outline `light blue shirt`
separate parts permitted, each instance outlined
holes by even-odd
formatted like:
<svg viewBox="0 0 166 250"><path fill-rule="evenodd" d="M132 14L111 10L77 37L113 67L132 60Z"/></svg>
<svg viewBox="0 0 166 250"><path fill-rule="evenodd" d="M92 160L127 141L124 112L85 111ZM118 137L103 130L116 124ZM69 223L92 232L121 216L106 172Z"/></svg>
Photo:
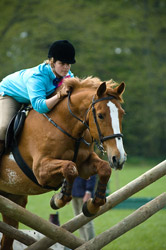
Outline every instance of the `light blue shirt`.
<svg viewBox="0 0 166 250"><path fill-rule="evenodd" d="M40 113L46 113L50 111L47 106L46 103L46 99L49 95L53 93L56 88L59 87L53 84L53 80L57 78L56 77L53 72L49 64L43 63L33 68L32 68L19 71L9 75L2 80L0 84L0 95L4 96L7 95L12 97L17 101L21 103L31 103L34 110L38 111ZM68 76L74 77L73 73L70 70L67 75Z"/></svg>

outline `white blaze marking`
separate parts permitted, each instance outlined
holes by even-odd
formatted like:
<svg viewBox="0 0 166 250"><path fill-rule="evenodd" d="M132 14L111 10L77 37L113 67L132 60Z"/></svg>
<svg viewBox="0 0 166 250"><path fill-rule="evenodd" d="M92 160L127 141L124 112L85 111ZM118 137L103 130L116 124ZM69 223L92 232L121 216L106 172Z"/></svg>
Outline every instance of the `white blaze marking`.
<svg viewBox="0 0 166 250"><path fill-rule="evenodd" d="M118 109L115 104L110 101L107 104L108 108L109 106L110 111L110 115L112 122L113 133L116 134L121 133L120 130L119 124L119 120ZM123 145L123 141L121 137L119 138L115 138L117 146L118 149L120 153L120 157L123 162L125 154L125 153Z"/></svg>

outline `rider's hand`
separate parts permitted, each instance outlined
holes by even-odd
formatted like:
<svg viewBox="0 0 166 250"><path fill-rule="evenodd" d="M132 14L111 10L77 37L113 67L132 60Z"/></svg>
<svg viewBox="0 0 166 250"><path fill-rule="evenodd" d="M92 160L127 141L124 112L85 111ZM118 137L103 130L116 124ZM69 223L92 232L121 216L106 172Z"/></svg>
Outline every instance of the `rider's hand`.
<svg viewBox="0 0 166 250"><path fill-rule="evenodd" d="M60 98L62 98L68 95L68 94L70 90L70 88L65 86L63 86L59 93L60 93Z"/></svg>
<svg viewBox="0 0 166 250"><path fill-rule="evenodd" d="M85 192L85 194L83 198L83 203L90 199L91 197L91 192L87 192L89 191Z"/></svg>

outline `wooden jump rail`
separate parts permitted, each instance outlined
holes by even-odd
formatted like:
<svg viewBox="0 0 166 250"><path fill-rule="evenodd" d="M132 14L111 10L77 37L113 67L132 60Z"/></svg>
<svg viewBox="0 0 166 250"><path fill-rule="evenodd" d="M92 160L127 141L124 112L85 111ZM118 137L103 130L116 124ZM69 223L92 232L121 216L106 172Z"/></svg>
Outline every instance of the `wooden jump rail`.
<svg viewBox="0 0 166 250"><path fill-rule="evenodd" d="M146 204L142 206L134 212L118 223L114 226L112 227L108 230L102 233L96 237L77 248L75 249L78 250L98 250L105 246L128 231L137 226L145 221L154 214L166 206L166 193L162 194Z"/></svg>
<svg viewBox="0 0 166 250"><path fill-rule="evenodd" d="M58 226L57 226L50 222L32 213L20 206L6 198L2 196L0 196L0 212L5 215L23 223L24 224L30 227L43 234L52 239L56 240L61 244L68 247L73 249L81 245L86 242L83 240L78 238L68 231Z"/></svg>
<svg viewBox="0 0 166 250"><path fill-rule="evenodd" d="M45 234L48 237L45 237L39 241L33 244L25 250L43 250L48 248L57 242L61 243L61 244L73 249L89 249L91 248L85 248L86 246L85 242L75 237L69 232L73 232L91 220L104 213L114 207L118 204L144 188L162 177L166 174L166 160L165 160L153 168L146 172L142 175L107 197L107 202L99 211L95 216L90 218L86 217L82 214L77 216L63 225L62 227L58 227L52 224L37 216L39 221L39 228L36 227L36 223L30 223L26 220L22 221L22 216L18 215L18 220L27 225L40 232ZM147 210L150 216L161 209L160 206L156 205L160 201L165 207L166 193L164 193L158 197L150 202L143 206L143 210ZM120 222L112 228L114 228L121 223L123 224L125 220L129 220L134 217L135 218L139 217L142 212L140 212L141 207L132 214L124 219L124 221ZM112 234L113 229L109 229L109 230L94 238L95 239L99 237L99 239L108 234ZM136 225L130 224L130 228L127 231L149 218L150 217L146 217L143 221L135 219ZM113 237L108 239L111 241L116 238L120 236L124 232L120 232L119 236L118 235L110 236ZM16 219L16 209L15 212L11 212L10 215L6 214L7 215ZM43 226L41 225L46 221L47 227L46 232L43 231L44 224ZM0 211L5 214L6 211L5 205L2 210L0 205ZM0 197L0 204L7 199ZM25 215L24 211L29 212L22 208ZM7 207L13 208L6 204ZM97 249L96 247L91 249ZM83 246L84 248L79 248ZM12 203L10 200L10 204ZM15 204L15 206L19 206ZM108 238L108 236L105 237Z"/></svg>
<svg viewBox="0 0 166 250"><path fill-rule="evenodd" d="M79 215L75 217L63 225L61 226L72 233L87 223L91 220L99 216L114 207L134 194L145 188L147 186L159 179L165 175L166 175L166 160L159 164L143 174L120 189L115 192L107 197L107 203L103 206L101 208L97 214L93 217L85 217L82 213ZM37 242L30 246L32 247L25 249L28 250L44 250L49 247L56 243L57 241L56 242L46 237Z"/></svg>

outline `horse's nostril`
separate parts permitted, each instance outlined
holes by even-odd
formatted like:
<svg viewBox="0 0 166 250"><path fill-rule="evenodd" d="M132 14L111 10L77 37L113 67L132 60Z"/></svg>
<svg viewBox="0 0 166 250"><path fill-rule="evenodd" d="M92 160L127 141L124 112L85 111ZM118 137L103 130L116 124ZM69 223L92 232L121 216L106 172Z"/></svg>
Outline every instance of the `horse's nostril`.
<svg viewBox="0 0 166 250"><path fill-rule="evenodd" d="M116 157L117 156L113 156L112 159L113 163L115 164L117 162Z"/></svg>

